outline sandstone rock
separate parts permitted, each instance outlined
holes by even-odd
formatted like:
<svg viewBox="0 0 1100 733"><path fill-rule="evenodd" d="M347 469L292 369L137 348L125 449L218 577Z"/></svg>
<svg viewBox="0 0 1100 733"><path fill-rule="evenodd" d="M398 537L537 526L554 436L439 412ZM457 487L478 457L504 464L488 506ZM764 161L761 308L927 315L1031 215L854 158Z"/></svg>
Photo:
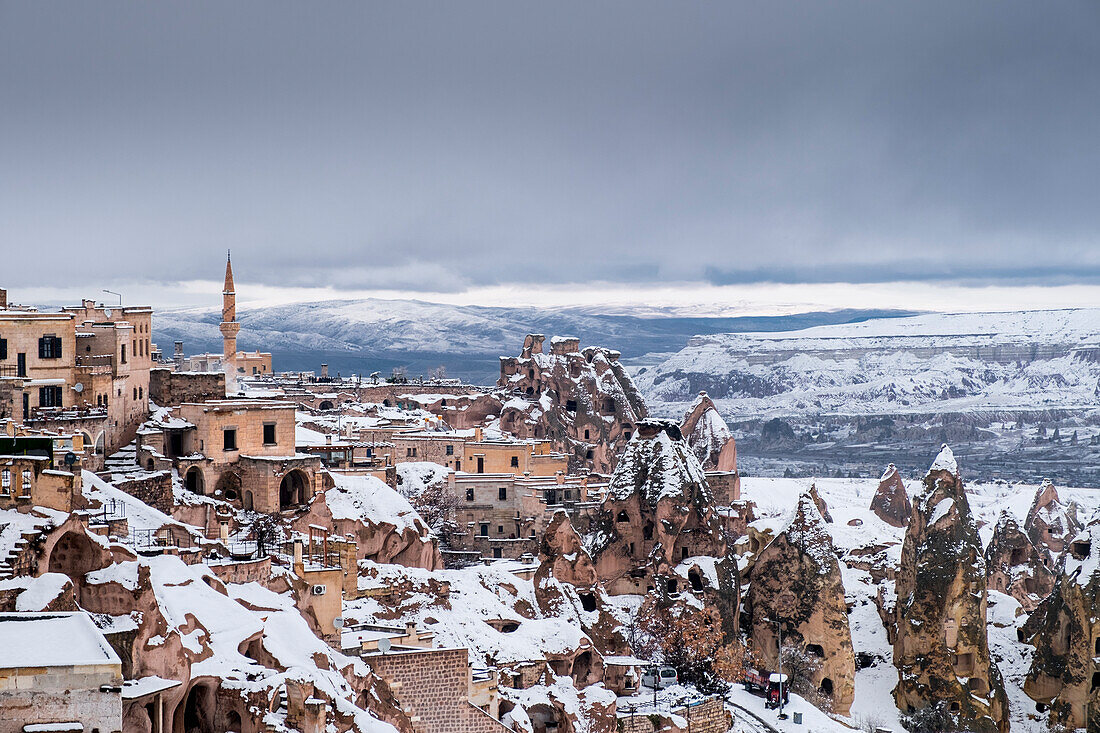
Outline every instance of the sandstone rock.
<svg viewBox="0 0 1100 733"><path fill-rule="evenodd" d="M736 471L736 444L731 432L712 401L705 391L700 393L681 423L681 430L693 452L705 469L723 471Z"/></svg>
<svg viewBox="0 0 1100 733"><path fill-rule="evenodd" d="M1049 479L1043 481L1036 494L1025 520L1024 528L1032 543L1042 551L1048 568L1053 566L1054 559L1064 551L1066 542L1080 531L1082 525L1077 516L1075 507L1065 505L1061 502L1056 489Z"/></svg>
<svg viewBox="0 0 1100 733"><path fill-rule="evenodd" d="M541 614L573 620L592 640L600 654L630 655L631 651L617 619L610 608L590 556L584 549L580 535L575 531L564 511L558 511L544 534L540 550L540 564L533 581L536 602Z"/></svg>
<svg viewBox="0 0 1100 733"><path fill-rule="evenodd" d="M812 483L808 491L809 495L813 501L825 523L832 523L833 519L829 512L827 504L820 495L816 487L816 484Z"/></svg>
<svg viewBox="0 0 1100 733"><path fill-rule="evenodd" d="M758 556L752 570L747 606L751 608L753 649L770 670L778 667L777 621L782 625L784 647L794 647L822 660L812 682L831 701L833 711L847 716L854 697L855 661L840 568L831 539L819 510L809 490L801 495L789 523Z"/></svg>
<svg viewBox="0 0 1100 733"><path fill-rule="evenodd" d="M580 351L578 339L567 337L552 338L550 353L543 353L544 336L528 334L520 357L502 357L499 387L507 391L500 413L500 429L521 438L550 439L557 450L570 455L570 469L588 468L600 472L608 472L614 468L616 459L635 431L638 421L646 417L647 411L643 398L619 360L619 352L592 346Z"/></svg>
<svg viewBox="0 0 1100 733"><path fill-rule="evenodd" d="M1008 730L1008 709L1000 672L990 658L986 627L986 583L984 561L977 529L951 449L945 445L924 479L905 538L896 582L897 592L894 661L899 671L899 682L893 692L899 710L911 713L941 702L971 730L983 733Z"/></svg>
<svg viewBox="0 0 1100 733"><path fill-rule="evenodd" d="M675 422L656 420L640 421L636 438L628 446L610 480L606 496L586 541L600 579L610 593L655 593L655 599L667 604L680 598L682 592L714 605L722 616L724 632L734 634L738 627L739 581L735 559L730 555L705 474Z"/></svg>
<svg viewBox="0 0 1100 733"><path fill-rule="evenodd" d="M912 515L912 506L900 474L894 464L890 464L882 476L877 490L870 506L871 510L884 521L895 527L903 527L907 525Z"/></svg>
<svg viewBox="0 0 1100 733"><path fill-rule="evenodd" d="M1077 534L1070 542L1053 592L1036 608L1020 632L1021 641L1030 641L1036 648L1023 690L1034 700L1050 707L1050 719L1072 728L1087 728L1090 733L1100 730L1100 665L1096 662L1100 653L1100 525L1094 524Z"/></svg>
<svg viewBox="0 0 1100 733"><path fill-rule="evenodd" d="M1050 593L1054 585L1054 576L1045 564L1043 554L1037 550L1011 513L1006 510L1001 513L995 528L993 536L986 550L985 561L987 572L987 587L1008 594L1018 600L1025 611L1029 613Z"/></svg>

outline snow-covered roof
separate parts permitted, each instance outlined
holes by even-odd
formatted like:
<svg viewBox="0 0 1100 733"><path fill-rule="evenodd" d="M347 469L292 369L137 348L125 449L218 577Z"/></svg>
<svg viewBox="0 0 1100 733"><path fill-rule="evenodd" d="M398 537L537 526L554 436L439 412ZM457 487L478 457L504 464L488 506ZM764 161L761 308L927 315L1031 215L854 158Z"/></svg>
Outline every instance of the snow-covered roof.
<svg viewBox="0 0 1100 733"><path fill-rule="evenodd" d="M60 613L0 613L0 669L33 667L82 666L121 664L120 659L87 614L82 612Z"/></svg>

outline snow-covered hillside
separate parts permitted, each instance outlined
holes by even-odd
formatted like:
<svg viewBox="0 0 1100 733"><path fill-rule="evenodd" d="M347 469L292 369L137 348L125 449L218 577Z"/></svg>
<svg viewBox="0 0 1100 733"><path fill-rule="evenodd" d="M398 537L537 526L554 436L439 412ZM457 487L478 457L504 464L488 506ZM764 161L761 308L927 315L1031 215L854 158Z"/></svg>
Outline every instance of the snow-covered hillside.
<svg viewBox="0 0 1100 733"><path fill-rule="evenodd" d="M1072 310L922 315L816 327L797 331L696 336L687 346L658 365L639 369L636 380L658 414L680 406L705 389L725 414L738 417L831 414L863 415L1007 409L1084 408L1095 406L1100 369L1100 309L1079 309ZM662 403L676 403L662 410Z"/></svg>

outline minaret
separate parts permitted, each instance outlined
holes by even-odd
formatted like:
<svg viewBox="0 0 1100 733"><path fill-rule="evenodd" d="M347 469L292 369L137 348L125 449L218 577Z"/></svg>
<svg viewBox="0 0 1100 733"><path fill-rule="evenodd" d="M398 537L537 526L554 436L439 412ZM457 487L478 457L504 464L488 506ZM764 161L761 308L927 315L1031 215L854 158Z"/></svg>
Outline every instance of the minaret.
<svg viewBox="0 0 1100 733"><path fill-rule="evenodd" d="M237 351L236 340L241 326L236 319L234 283L230 256L228 252L223 293L223 300L222 321L219 327L223 337L223 358L222 365L226 375L226 394L233 394L237 392L236 382L237 374L236 357Z"/></svg>

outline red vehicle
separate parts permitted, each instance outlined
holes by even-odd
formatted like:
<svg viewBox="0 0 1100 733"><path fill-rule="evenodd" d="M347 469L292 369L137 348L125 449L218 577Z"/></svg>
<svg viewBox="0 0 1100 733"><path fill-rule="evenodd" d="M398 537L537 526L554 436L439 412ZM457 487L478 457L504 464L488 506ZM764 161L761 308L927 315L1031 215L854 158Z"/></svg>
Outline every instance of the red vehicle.
<svg viewBox="0 0 1100 733"><path fill-rule="evenodd" d="M752 668L745 668L743 684L746 690L754 693L766 691L768 686L768 674Z"/></svg>
<svg viewBox="0 0 1100 733"><path fill-rule="evenodd" d="M787 674L782 675L774 673L768 677L767 696L766 707L773 709L778 708L780 704L780 694L782 694L782 704L789 704L789 679Z"/></svg>

